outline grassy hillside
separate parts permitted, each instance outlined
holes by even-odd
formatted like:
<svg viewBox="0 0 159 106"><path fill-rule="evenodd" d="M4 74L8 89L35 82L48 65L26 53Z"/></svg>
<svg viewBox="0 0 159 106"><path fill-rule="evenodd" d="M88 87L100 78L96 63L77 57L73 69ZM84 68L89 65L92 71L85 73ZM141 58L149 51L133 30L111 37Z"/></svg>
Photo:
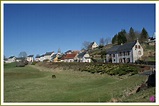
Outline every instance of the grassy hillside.
<svg viewBox="0 0 159 106"><path fill-rule="evenodd" d="M143 60L148 61L155 61L156 50L155 46L144 44L142 44L143 49L144 51L144 55L142 57Z"/></svg>
<svg viewBox="0 0 159 106"><path fill-rule="evenodd" d="M156 53L155 48L156 50L155 46L146 44L141 44L143 48L144 52L144 55L142 56L142 60L149 61L155 61L155 57ZM89 51L89 52L91 56L92 57L97 60L102 61L100 54L101 56L101 52L105 51L113 46L113 44L108 44L110 45L107 45L102 48L96 48L92 50Z"/></svg>
<svg viewBox="0 0 159 106"><path fill-rule="evenodd" d="M141 98L140 93L131 97L126 96L130 91L131 90L135 89L137 85L139 85L144 81L145 81L147 77L145 76L134 75L123 79L114 76L110 76L106 74L101 75L97 74L92 74L87 72L83 72L72 70L61 70L58 66L55 70L55 68L48 68L41 66L36 65L32 65L24 67L15 67L15 66L14 62L13 64L5 64L4 69L4 102L109 102L114 98L119 99L117 100L121 102L126 101L137 101L135 97L134 96L139 95L138 100ZM155 92L150 92L149 94L145 94L147 98L143 98L142 101L145 102L149 102L149 101L148 97L155 94ZM52 79L52 74L56 75L56 78ZM148 91L153 91L155 89L148 89ZM147 90L141 93L142 94L147 91Z"/></svg>

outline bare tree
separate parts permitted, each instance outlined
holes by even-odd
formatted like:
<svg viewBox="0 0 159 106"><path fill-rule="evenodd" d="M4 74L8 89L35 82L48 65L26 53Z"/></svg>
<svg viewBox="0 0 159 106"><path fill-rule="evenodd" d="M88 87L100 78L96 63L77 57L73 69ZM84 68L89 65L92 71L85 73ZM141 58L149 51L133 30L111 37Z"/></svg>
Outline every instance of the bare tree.
<svg viewBox="0 0 159 106"><path fill-rule="evenodd" d="M139 31L135 31L136 40L137 39L141 38L140 37L140 32Z"/></svg>
<svg viewBox="0 0 159 106"><path fill-rule="evenodd" d="M105 45L109 44L111 41L112 40L108 37L106 37L105 41Z"/></svg>
<svg viewBox="0 0 159 106"><path fill-rule="evenodd" d="M19 57L26 58L27 57L27 53L24 51L23 51L19 53Z"/></svg>
<svg viewBox="0 0 159 106"><path fill-rule="evenodd" d="M99 44L99 45L104 46L105 44L105 39L103 38L101 38Z"/></svg>
<svg viewBox="0 0 159 106"><path fill-rule="evenodd" d="M59 47L58 51L58 54L61 54L61 49Z"/></svg>
<svg viewBox="0 0 159 106"><path fill-rule="evenodd" d="M88 50L90 43L91 42L85 41L84 41L82 45L82 48L86 50Z"/></svg>

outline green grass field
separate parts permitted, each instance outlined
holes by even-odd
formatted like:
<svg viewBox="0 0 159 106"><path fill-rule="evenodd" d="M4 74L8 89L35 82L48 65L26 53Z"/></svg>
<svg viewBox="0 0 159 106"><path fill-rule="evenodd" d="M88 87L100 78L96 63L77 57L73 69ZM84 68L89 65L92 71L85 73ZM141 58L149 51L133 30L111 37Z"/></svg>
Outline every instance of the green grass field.
<svg viewBox="0 0 159 106"><path fill-rule="evenodd" d="M15 63L10 63L12 64L5 64L4 69L4 102L110 102L111 99L114 98L118 99L121 102L129 102L127 101L134 102L132 101L137 102L136 98L138 97L140 98L140 102L149 102L149 98L150 96L155 94L155 88L152 88L145 91L142 91L137 94L132 95L128 97L124 95L128 92L133 89L138 85L139 85L144 81L145 81L147 77L143 76L135 75L127 77L127 76L123 77L122 79L116 76L110 76L106 74L101 75L97 74L92 74L87 72L83 72L70 70L64 70L66 71L60 70L61 69L57 70L37 66L29 65L25 67L15 67ZM56 78L53 79L51 75L55 74Z"/></svg>

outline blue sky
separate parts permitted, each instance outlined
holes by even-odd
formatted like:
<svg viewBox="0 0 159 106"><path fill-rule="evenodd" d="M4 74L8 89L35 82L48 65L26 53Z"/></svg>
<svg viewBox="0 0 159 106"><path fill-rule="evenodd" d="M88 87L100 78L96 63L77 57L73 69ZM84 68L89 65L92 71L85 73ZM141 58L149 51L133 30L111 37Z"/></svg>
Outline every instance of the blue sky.
<svg viewBox="0 0 159 106"><path fill-rule="evenodd" d="M64 52L70 49L73 50L81 50L83 41L88 41L90 42L95 41L99 43L100 38L111 38L122 29L124 29L128 32L131 26L137 31L141 31L143 26L151 37L155 31L155 4L5 4L4 7L4 54L7 58L12 55L17 56L21 51L25 51L28 55L32 54L36 56L38 54L43 54L46 52L53 51L57 52L59 47L63 53Z"/></svg>

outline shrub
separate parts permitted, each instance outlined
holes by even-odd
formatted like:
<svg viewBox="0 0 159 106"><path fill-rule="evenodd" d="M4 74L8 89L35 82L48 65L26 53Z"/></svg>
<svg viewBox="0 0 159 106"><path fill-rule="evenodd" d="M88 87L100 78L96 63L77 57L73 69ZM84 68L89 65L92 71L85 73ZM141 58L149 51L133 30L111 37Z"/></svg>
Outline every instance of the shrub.
<svg viewBox="0 0 159 106"><path fill-rule="evenodd" d="M35 60L34 63L33 61L31 65L35 65L37 62Z"/></svg>
<svg viewBox="0 0 159 106"><path fill-rule="evenodd" d="M138 60L134 62L137 64L144 64L144 61L142 60Z"/></svg>
<svg viewBox="0 0 159 106"><path fill-rule="evenodd" d="M49 59L45 59L45 60L42 61L44 62L49 62Z"/></svg>
<svg viewBox="0 0 159 106"><path fill-rule="evenodd" d="M21 61L16 63L16 67L24 67L25 65L25 63Z"/></svg>
<svg viewBox="0 0 159 106"><path fill-rule="evenodd" d="M98 61L96 59L92 58L91 57L92 62L96 63Z"/></svg>

